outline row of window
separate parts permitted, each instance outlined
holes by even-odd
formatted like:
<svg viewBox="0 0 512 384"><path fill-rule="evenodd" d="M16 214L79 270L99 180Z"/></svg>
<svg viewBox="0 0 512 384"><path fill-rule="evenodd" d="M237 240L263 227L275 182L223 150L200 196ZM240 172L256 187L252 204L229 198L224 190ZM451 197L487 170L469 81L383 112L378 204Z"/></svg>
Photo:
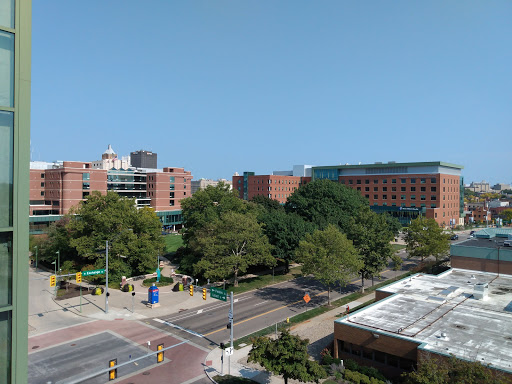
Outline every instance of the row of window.
<svg viewBox="0 0 512 384"><path fill-rule="evenodd" d="M410 195L408 199L406 195L401 195L399 200L416 200L416 195ZM376 200L387 200L389 195L385 194L380 198L379 199L379 195L373 195L373 199ZM436 195L431 195L430 197L430 201L436 201L437 199ZM424 201L428 200L427 199L426 195L420 195L420 200ZM391 195L391 200L395 200L397 199L397 195ZM369 199L371 195L367 194L366 193L365 198Z"/></svg>
<svg viewBox="0 0 512 384"><path fill-rule="evenodd" d="M406 184L408 179L410 184L416 184L417 180L416 178L401 178L400 181L401 184ZM424 178L420 178L419 180L420 184L424 184L428 182L429 179L430 183L435 184L437 179L435 178L429 178L431 179ZM382 184L386 184L388 183L388 179L373 179L373 184L379 184L380 180ZM355 184L362 184L364 180L360 179L355 179ZM349 178L348 183L350 185L354 184L354 180ZM365 179L363 184L370 184L370 179ZM396 184L398 179L391 179L391 184ZM344 180L340 180L340 183L345 184Z"/></svg>
<svg viewBox="0 0 512 384"><path fill-rule="evenodd" d="M437 187L430 187L430 192L437 192ZM407 187L401 187L400 190L402 192L407 192ZM422 192L426 192L427 187L420 187L420 191ZM410 187L410 192L416 192L416 187ZM373 187L373 192L377 192L379 191L379 187ZM388 191L388 187L382 187L382 192L386 192ZM391 187L391 191L393 192L397 191L397 187ZM369 192L370 191L370 187L365 187L365 192ZM361 187L357 187L357 191L361 191Z"/></svg>
<svg viewBox="0 0 512 384"><path fill-rule="evenodd" d="M411 370L416 369L417 365L415 361L380 351L338 340L338 353L342 352L364 359L373 361L404 370Z"/></svg>
<svg viewBox="0 0 512 384"><path fill-rule="evenodd" d="M411 203L410 205L409 203L409 207L414 208L416 208L416 204L415 203ZM430 204L430 208L435 208L437 207L436 204ZM401 203L400 206L403 207L407 207L407 204L405 203ZM425 203L421 203L420 206L422 208L426 207L426 205ZM388 206L388 203L383 201L382 206ZM391 205L392 207L396 207L397 205L396 203L392 203ZM373 203L374 206L379 206L379 204L377 203Z"/></svg>

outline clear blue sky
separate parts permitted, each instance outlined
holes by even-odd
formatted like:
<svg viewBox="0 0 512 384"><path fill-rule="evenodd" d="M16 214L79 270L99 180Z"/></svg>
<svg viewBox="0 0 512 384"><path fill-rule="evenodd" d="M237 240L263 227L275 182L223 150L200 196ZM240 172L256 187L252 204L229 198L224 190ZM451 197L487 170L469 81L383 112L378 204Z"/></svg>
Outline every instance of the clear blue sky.
<svg viewBox="0 0 512 384"><path fill-rule="evenodd" d="M164 1L33 1L32 78L32 160L66 160L94 161L111 144L120 156L142 148L158 153L158 167L179 166L191 171L195 178L231 178L234 172L253 171L263 174L292 168L293 164L327 165L379 161L442 161L464 165L464 181L512 182L510 163L512 156L512 1L299 1Z"/></svg>

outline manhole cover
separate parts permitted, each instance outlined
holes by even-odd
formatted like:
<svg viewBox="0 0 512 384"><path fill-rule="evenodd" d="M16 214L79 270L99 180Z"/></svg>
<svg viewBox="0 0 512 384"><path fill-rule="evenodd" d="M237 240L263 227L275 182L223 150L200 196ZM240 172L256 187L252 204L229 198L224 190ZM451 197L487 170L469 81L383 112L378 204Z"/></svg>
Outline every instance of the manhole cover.
<svg viewBox="0 0 512 384"><path fill-rule="evenodd" d="M40 347L37 345L35 346L33 346L32 349L36 349Z"/></svg>
<svg viewBox="0 0 512 384"><path fill-rule="evenodd" d="M43 313L39 313L38 316L38 317L42 317L45 315Z"/></svg>

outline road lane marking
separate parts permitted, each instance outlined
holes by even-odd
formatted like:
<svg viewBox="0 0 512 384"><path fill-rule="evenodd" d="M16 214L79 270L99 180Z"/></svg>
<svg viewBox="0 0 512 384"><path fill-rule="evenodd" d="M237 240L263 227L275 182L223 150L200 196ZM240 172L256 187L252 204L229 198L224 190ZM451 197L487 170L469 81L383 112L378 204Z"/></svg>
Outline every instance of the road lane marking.
<svg viewBox="0 0 512 384"><path fill-rule="evenodd" d="M201 338L205 338L206 335L203 335L197 332L187 329L176 324L171 323L160 319L154 318L153 320L166 325L170 326L188 333Z"/></svg>
<svg viewBox="0 0 512 384"><path fill-rule="evenodd" d="M203 309L201 309L197 311L197 314L201 314L203 311Z"/></svg>

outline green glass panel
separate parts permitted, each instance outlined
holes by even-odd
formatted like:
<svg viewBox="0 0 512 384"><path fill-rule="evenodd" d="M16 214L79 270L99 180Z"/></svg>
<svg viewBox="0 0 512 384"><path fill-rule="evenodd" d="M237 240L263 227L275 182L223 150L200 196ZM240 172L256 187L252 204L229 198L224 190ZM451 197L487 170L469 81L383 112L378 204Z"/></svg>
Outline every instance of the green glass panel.
<svg viewBox="0 0 512 384"><path fill-rule="evenodd" d="M0 227L8 227L12 226L12 212L13 190L13 112L0 112Z"/></svg>
<svg viewBox="0 0 512 384"><path fill-rule="evenodd" d="M0 106L7 107L14 107L14 34L6 32L0 31Z"/></svg>
<svg viewBox="0 0 512 384"><path fill-rule="evenodd" d="M0 0L0 26L1 26L14 29L15 27L14 16L14 0Z"/></svg>
<svg viewBox="0 0 512 384"><path fill-rule="evenodd" d="M12 239L10 233L0 233L0 307L7 306L12 304L12 266L13 262L12 249Z"/></svg>
<svg viewBox="0 0 512 384"><path fill-rule="evenodd" d="M11 311L4 312L0 312L0 383L11 383L11 377L10 373L11 369L11 352L12 346L11 323Z"/></svg>

